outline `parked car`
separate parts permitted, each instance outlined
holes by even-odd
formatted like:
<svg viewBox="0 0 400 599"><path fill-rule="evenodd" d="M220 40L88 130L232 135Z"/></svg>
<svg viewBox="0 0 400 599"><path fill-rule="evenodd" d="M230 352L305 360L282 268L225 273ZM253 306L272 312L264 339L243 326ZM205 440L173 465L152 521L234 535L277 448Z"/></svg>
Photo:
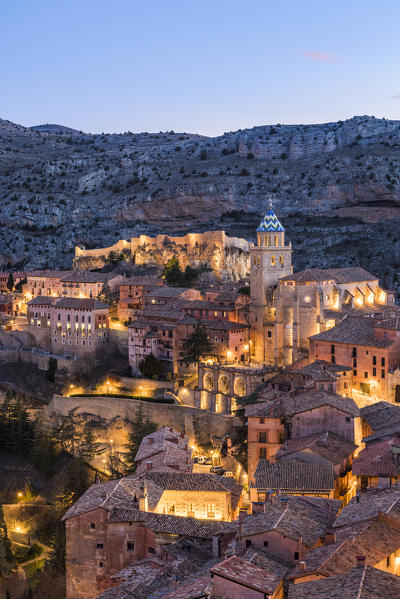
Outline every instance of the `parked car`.
<svg viewBox="0 0 400 599"><path fill-rule="evenodd" d="M222 474L226 471L220 466L215 466L210 468L210 472L220 475L224 475Z"/></svg>
<svg viewBox="0 0 400 599"><path fill-rule="evenodd" d="M200 463L199 460L200 458L198 456L194 456L193 458L193 462L194 464L198 464Z"/></svg>
<svg viewBox="0 0 400 599"><path fill-rule="evenodd" d="M234 475L232 471L227 471L223 472L222 476L226 477L230 477L234 478Z"/></svg>

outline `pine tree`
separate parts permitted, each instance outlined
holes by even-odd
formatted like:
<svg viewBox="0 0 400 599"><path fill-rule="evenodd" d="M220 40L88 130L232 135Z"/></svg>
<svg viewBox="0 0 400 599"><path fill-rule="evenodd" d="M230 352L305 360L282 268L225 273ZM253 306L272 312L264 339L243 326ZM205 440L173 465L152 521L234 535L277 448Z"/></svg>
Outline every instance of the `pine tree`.
<svg viewBox="0 0 400 599"><path fill-rule="evenodd" d="M182 340L182 358L189 363L199 361L201 357L212 354L214 350L214 346L209 337L204 326L199 322L198 322L192 334Z"/></svg>
<svg viewBox="0 0 400 599"><path fill-rule="evenodd" d="M87 427L83 436L82 441L78 443L78 447L77 451L79 456L84 460L89 461L93 459L97 455L104 453L105 449L102 443L96 442L91 428Z"/></svg>
<svg viewBox="0 0 400 599"><path fill-rule="evenodd" d="M153 353L146 356L139 362L138 366L140 371L144 377L149 378L157 377L161 374L162 370L162 362L153 355Z"/></svg>
<svg viewBox="0 0 400 599"><path fill-rule="evenodd" d="M11 293L12 289L13 291L14 285L14 280L12 272L10 272L8 278L7 283L7 287Z"/></svg>

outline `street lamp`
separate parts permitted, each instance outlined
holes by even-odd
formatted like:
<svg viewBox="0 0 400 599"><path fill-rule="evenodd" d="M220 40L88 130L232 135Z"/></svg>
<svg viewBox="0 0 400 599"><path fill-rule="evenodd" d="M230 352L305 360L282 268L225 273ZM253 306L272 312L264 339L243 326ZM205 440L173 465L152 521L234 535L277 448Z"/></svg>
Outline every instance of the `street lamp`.
<svg viewBox="0 0 400 599"><path fill-rule="evenodd" d="M108 397L109 394L109 389L110 383L107 379L106 384L106 393Z"/></svg>
<svg viewBox="0 0 400 599"><path fill-rule="evenodd" d="M142 386L139 386L139 396L141 399Z"/></svg>

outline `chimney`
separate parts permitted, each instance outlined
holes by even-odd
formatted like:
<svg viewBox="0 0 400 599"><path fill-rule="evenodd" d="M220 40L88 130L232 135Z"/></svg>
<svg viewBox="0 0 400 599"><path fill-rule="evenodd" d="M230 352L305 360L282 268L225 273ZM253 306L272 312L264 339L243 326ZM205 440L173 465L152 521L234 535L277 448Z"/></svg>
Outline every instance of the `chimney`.
<svg viewBox="0 0 400 599"><path fill-rule="evenodd" d="M366 557L362 555L358 555L356 559L357 559L357 567L363 568L365 566L366 558Z"/></svg>
<svg viewBox="0 0 400 599"><path fill-rule="evenodd" d="M152 463L151 461L147 461L146 466L146 470L149 471L152 469Z"/></svg>
<svg viewBox="0 0 400 599"><path fill-rule="evenodd" d="M146 489L144 484L143 483L140 487L139 492L139 510L142 511L146 511L146 507L147 499L146 495L147 495Z"/></svg>
<svg viewBox="0 0 400 599"><path fill-rule="evenodd" d="M324 544L327 545L329 545L335 543L336 541L336 532L332 530L325 532L324 540Z"/></svg>
<svg viewBox="0 0 400 599"><path fill-rule="evenodd" d="M150 437L148 437L148 444L150 445L154 443L154 438Z"/></svg>
<svg viewBox="0 0 400 599"><path fill-rule="evenodd" d="M239 514L239 535L240 537L242 533L243 521L243 514L241 511Z"/></svg>
<svg viewBox="0 0 400 599"><path fill-rule="evenodd" d="M306 561L302 561L304 560L300 561L298 565L299 565L299 567L300 571L305 572L306 570Z"/></svg>

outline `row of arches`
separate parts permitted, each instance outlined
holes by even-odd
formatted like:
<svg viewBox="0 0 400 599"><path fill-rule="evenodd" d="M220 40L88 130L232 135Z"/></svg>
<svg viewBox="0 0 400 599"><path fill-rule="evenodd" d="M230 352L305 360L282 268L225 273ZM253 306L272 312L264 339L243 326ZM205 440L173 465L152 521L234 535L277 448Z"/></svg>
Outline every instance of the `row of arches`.
<svg viewBox="0 0 400 599"><path fill-rule="evenodd" d="M278 262L281 268L285 267L284 266L284 257L283 255L279 255L279 257L271 254L270 259L270 265L273 267L277 266ZM261 265L261 255L255 255L253 259L253 264L256 265Z"/></svg>
<svg viewBox="0 0 400 599"><path fill-rule="evenodd" d="M246 395L246 383L243 377L237 376L234 379L232 385L230 378L225 374L221 374L218 379L217 384L217 390L215 387L214 376L212 372L209 372L204 375L203 380L203 388L208 391L217 391L226 395L235 395L242 396Z"/></svg>

